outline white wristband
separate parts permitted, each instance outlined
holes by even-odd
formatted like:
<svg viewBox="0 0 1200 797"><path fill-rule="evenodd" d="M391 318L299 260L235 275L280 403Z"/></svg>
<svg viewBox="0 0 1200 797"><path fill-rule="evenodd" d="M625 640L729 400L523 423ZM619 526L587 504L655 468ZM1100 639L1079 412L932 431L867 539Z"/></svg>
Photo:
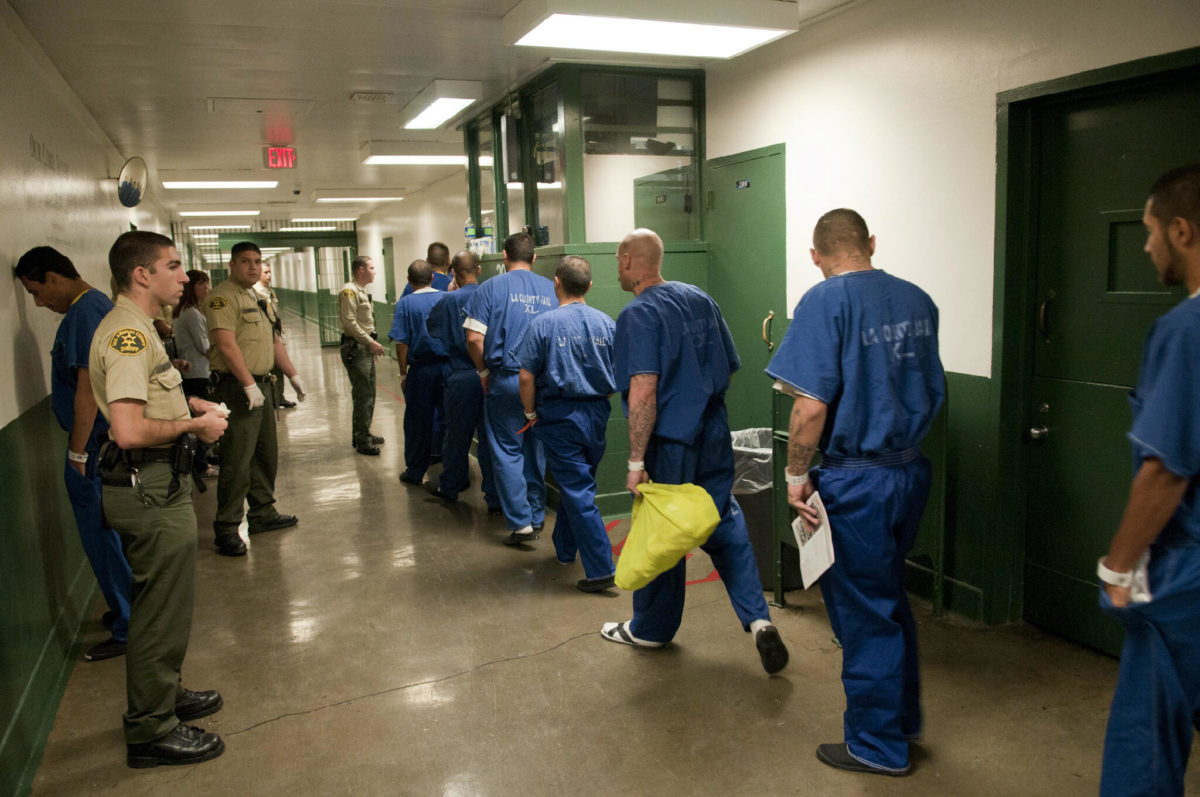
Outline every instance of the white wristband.
<svg viewBox="0 0 1200 797"><path fill-rule="evenodd" d="M77 453L68 449L67 452L67 458L72 462L81 464L85 464L88 462L89 456L87 452L81 453Z"/></svg>
<svg viewBox="0 0 1200 797"><path fill-rule="evenodd" d="M805 484L809 481L809 474L806 472L799 475L794 475L785 471L785 475L786 483L790 486L801 486Z"/></svg>
<svg viewBox="0 0 1200 797"><path fill-rule="evenodd" d="M1106 557L1102 557L1098 560L1097 569L1097 575L1100 579L1104 583L1119 587L1127 588L1132 585L1133 577L1133 572L1116 572L1106 567L1105 562Z"/></svg>
<svg viewBox="0 0 1200 797"><path fill-rule="evenodd" d="M524 415L527 420L531 421L536 420L537 416L536 412L525 412Z"/></svg>
<svg viewBox="0 0 1200 797"><path fill-rule="evenodd" d="M630 459L627 464L629 472L645 471L644 460L640 460L636 461Z"/></svg>
<svg viewBox="0 0 1200 797"><path fill-rule="evenodd" d="M477 373L480 378L487 378L490 374L490 369L486 367L481 370L478 370Z"/></svg>

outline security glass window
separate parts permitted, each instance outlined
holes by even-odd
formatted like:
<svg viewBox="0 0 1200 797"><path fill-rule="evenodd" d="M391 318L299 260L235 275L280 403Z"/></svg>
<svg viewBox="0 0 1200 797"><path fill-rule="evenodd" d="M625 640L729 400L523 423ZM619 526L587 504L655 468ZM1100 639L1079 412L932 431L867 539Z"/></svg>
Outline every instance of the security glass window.
<svg viewBox="0 0 1200 797"><path fill-rule="evenodd" d="M492 130L489 122L478 126L477 133L479 154L480 190L480 215L476 241L473 247L476 252L482 254L497 252L495 227L497 222L496 211L495 165Z"/></svg>
<svg viewBox="0 0 1200 797"><path fill-rule="evenodd" d="M519 132L519 107L515 102L500 118L500 132L503 142L502 154L508 217L508 234L521 231L525 225L525 189L521 166L521 152Z"/></svg>
<svg viewBox="0 0 1200 797"><path fill-rule="evenodd" d="M533 178L536 182L537 223L534 236L539 245L564 244L565 210L565 155L563 145L564 126L561 93L557 84L552 84L533 93L531 97L531 130L533 161Z"/></svg>
<svg viewBox="0 0 1200 797"><path fill-rule="evenodd" d="M632 73L609 73L588 71L582 75L583 164L587 239L592 242L619 241L631 229L644 226L654 230L665 240L698 240L700 231L697 197L697 153L695 85L691 78Z"/></svg>

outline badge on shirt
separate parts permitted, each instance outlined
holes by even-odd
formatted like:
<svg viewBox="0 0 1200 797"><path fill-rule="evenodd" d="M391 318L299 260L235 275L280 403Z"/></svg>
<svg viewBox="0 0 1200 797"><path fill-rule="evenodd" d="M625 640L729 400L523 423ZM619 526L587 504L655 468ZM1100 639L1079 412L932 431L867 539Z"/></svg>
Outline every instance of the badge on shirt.
<svg viewBox="0 0 1200 797"><path fill-rule="evenodd" d="M227 301L222 297L219 296L211 298L208 304L210 309L217 310L224 309L227 305Z"/></svg>
<svg viewBox="0 0 1200 797"><path fill-rule="evenodd" d="M109 342L109 347L120 354L128 356L136 355L146 349L148 344L146 336L141 331L130 328L124 328L115 332Z"/></svg>

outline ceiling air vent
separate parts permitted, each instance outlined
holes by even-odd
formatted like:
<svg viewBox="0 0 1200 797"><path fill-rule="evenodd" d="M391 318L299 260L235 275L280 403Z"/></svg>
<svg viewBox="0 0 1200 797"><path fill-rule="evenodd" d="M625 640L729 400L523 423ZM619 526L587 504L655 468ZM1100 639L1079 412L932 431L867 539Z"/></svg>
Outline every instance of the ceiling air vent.
<svg viewBox="0 0 1200 797"><path fill-rule="evenodd" d="M352 102L380 104L394 104L394 94L390 92L354 92L350 98Z"/></svg>

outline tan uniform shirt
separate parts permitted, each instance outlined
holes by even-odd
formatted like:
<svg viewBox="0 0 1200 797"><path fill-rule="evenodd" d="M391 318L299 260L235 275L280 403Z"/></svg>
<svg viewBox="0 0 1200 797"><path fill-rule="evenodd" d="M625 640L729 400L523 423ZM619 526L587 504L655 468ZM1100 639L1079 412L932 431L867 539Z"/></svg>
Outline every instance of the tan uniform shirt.
<svg viewBox="0 0 1200 797"><path fill-rule="evenodd" d="M373 303L365 287L353 281L345 284L339 294L339 315L343 332L365 346L371 341L370 335L375 332L375 322L373 312Z"/></svg>
<svg viewBox="0 0 1200 797"><path fill-rule="evenodd" d="M274 335L270 318L259 308L257 295L252 288L242 288L232 280L226 280L211 291L205 304L204 311L210 338L213 343L208 354L211 371L230 372L229 364L215 343L214 331L220 329L232 331L250 374L259 377L267 375L274 365Z"/></svg>
<svg viewBox="0 0 1200 797"><path fill-rule="evenodd" d="M144 417L157 420L187 420L190 416L187 400L182 390L182 375L172 364L149 316L128 297L119 295L113 308L99 324L92 340L89 356L89 370L94 396L103 415L111 423L110 403L123 399L131 399L145 402Z"/></svg>

